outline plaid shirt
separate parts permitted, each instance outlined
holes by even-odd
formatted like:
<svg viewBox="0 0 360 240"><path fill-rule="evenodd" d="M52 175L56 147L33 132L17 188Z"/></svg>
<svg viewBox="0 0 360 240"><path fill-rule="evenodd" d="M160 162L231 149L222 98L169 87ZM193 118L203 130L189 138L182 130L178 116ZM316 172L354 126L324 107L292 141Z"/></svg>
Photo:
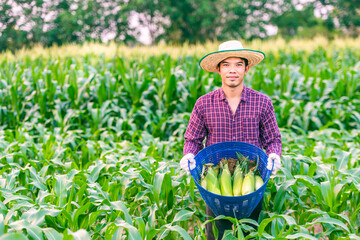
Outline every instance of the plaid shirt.
<svg viewBox="0 0 360 240"><path fill-rule="evenodd" d="M184 147L183 151L184 155L191 152L195 155L204 147L203 142L206 136L206 146L221 142L230 141L240 141L249 143L255 145L260 148L265 150L267 154L275 153L281 157L282 145L280 132L277 123L272 103L270 98L263 94L244 86L240 102L234 115L226 99L222 88L213 91L199 98L196 103L193 110L186 130Z"/></svg>

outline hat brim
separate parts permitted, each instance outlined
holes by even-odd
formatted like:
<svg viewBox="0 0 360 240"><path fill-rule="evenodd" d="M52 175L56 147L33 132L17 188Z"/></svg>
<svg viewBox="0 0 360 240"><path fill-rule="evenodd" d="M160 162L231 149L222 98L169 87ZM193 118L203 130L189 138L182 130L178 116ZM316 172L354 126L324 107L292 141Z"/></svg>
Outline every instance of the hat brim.
<svg viewBox="0 0 360 240"><path fill-rule="evenodd" d="M259 63L265 58L265 54L263 52L254 50L246 49L240 49L238 50L230 50L218 51L210 53L204 56L199 62L200 66L206 71L211 72L217 72L217 67L220 62L230 57L235 57L244 58L248 60L248 63L249 67L253 67Z"/></svg>

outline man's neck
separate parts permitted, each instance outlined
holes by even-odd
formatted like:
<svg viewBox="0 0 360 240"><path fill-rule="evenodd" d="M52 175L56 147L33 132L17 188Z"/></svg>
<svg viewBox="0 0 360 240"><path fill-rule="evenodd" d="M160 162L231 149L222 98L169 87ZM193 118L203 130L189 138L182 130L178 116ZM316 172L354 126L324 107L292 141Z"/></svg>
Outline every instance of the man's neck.
<svg viewBox="0 0 360 240"><path fill-rule="evenodd" d="M234 99L240 99L243 91L244 85L242 84L235 88L232 88L224 86L222 86L223 91L227 100Z"/></svg>

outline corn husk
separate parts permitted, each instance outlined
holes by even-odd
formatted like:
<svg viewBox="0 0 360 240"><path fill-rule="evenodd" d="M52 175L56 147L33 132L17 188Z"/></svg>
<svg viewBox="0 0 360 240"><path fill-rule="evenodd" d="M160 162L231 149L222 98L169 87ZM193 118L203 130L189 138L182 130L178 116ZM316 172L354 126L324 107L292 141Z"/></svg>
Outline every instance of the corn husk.
<svg viewBox="0 0 360 240"><path fill-rule="evenodd" d="M207 179L206 175L207 177L206 172L206 167L204 164L201 177L201 185L204 189L208 190L207 185Z"/></svg>
<svg viewBox="0 0 360 240"><path fill-rule="evenodd" d="M234 172L233 179L233 195L236 196L240 196L242 195L241 191L242 189L243 179L243 175L240 169L240 165L237 165L237 166Z"/></svg>
<svg viewBox="0 0 360 240"><path fill-rule="evenodd" d="M246 195L251 193L254 192L255 186L255 181L254 174L252 171L245 175L245 176L242 187L242 195Z"/></svg>
<svg viewBox="0 0 360 240"><path fill-rule="evenodd" d="M227 196L233 196L232 185L232 179L231 174L229 168L227 164L225 164L222 168L221 176L220 179L221 179L220 182L221 191L222 195Z"/></svg>
<svg viewBox="0 0 360 240"><path fill-rule="evenodd" d="M262 178L260 177L262 176L256 175L255 176L255 190L258 190L263 184L264 186L264 182Z"/></svg>
<svg viewBox="0 0 360 240"><path fill-rule="evenodd" d="M221 195L221 193L218 179L213 169L214 168L210 168L212 167L208 168L208 172L206 177L207 181L207 185L208 189L207 190L216 194Z"/></svg>

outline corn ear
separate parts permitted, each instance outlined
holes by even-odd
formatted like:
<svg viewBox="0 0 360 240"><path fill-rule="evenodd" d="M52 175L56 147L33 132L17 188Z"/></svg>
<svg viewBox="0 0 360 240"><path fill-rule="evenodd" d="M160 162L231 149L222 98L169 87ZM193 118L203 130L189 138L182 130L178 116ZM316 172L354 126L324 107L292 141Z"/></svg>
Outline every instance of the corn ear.
<svg viewBox="0 0 360 240"><path fill-rule="evenodd" d="M201 179L201 185L204 189L208 190L207 187L207 177L206 176L202 176Z"/></svg>
<svg viewBox="0 0 360 240"><path fill-rule="evenodd" d="M246 195L250 193L254 192L255 185L255 181L254 174L253 172L248 172L250 173L246 174L243 182L242 189L242 195Z"/></svg>
<svg viewBox="0 0 360 240"><path fill-rule="evenodd" d="M231 174L229 168L227 164L225 164L222 171L220 179L221 179L220 183L221 191L222 195L227 196L233 196L232 183L232 179Z"/></svg>
<svg viewBox="0 0 360 240"><path fill-rule="evenodd" d="M206 167L204 164L201 177L201 186L205 189L207 190L207 181L206 177L207 175L205 173Z"/></svg>
<svg viewBox="0 0 360 240"><path fill-rule="evenodd" d="M220 169L218 176L217 174L218 183L219 181L219 186L221 186L221 177L222 171Z"/></svg>
<svg viewBox="0 0 360 240"><path fill-rule="evenodd" d="M264 183L263 178L262 180L261 176L257 175L255 175L255 190L258 190Z"/></svg>
<svg viewBox="0 0 360 240"><path fill-rule="evenodd" d="M221 195L220 187L219 184L218 179L213 169L213 168L210 167L208 170L207 177L206 176L207 181L207 185L208 189L207 190L216 194Z"/></svg>
<svg viewBox="0 0 360 240"><path fill-rule="evenodd" d="M217 177L219 175L220 167L219 163L216 167L213 167L213 169Z"/></svg>
<svg viewBox="0 0 360 240"><path fill-rule="evenodd" d="M240 196L242 195L241 191L242 192L243 179L243 175L240 169L240 165L237 165L237 166L234 172L233 177L233 195L236 196Z"/></svg>

